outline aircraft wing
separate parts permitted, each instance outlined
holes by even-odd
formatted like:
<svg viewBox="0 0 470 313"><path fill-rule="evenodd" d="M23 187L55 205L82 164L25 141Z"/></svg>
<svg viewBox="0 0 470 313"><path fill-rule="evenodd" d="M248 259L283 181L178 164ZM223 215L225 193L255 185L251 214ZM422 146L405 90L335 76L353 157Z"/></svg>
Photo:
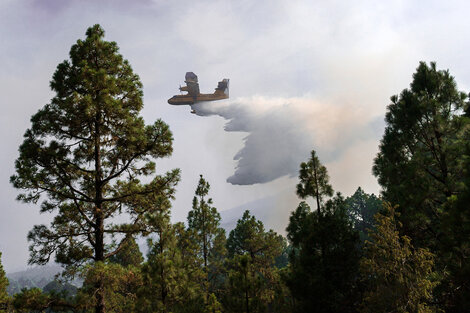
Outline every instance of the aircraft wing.
<svg viewBox="0 0 470 313"><path fill-rule="evenodd" d="M185 76L185 80L186 86L181 89L183 91L187 91L189 95L193 97L197 97L200 93L197 75L192 72L187 72Z"/></svg>

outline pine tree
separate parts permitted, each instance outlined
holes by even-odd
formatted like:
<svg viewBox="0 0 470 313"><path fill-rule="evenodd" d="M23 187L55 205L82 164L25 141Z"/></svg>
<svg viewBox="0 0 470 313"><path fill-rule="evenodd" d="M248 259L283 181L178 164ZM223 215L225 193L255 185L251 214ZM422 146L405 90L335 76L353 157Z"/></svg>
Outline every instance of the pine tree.
<svg viewBox="0 0 470 313"><path fill-rule="evenodd" d="M363 191L361 187L358 188L353 195L345 199L346 210L349 217L353 224L354 229L358 231L362 242L368 239L368 230L374 228L374 215L379 212L382 207L382 200L373 194L368 194Z"/></svg>
<svg viewBox="0 0 470 313"><path fill-rule="evenodd" d="M287 229L287 237L291 245L291 249L289 255L290 267L285 276L286 282L295 301L295 312L354 312L355 308L354 304L357 293L356 282L359 268L358 233L354 230L347 213L345 200L339 193L333 198L325 202L323 198L333 194L326 168L321 164L314 151L311 151L311 158L307 163L303 162L300 166L299 178L300 182L297 186L297 194L304 199L310 196L315 198L317 203L317 210L312 212L307 202L301 202L298 207L291 215Z"/></svg>
<svg viewBox="0 0 470 313"><path fill-rule="evenodd" d="M284 251L286 246L285 239L271 230L265 231L263 223L250 214L248 209L237 222L237 226L230 233L227 241L229 276L229 297L225 300L229 311L238 312L261 312L275 301L276 291L277 286L281 283L279 274L279 270L275 266L276 258L280 256Z"/></svg>
<svg viewBox="0 0 470 313"><path fill-rule="evenodd" d="M215 207L212 207L213 202L211 198L206 199L210 189L210 185L200 174L200 179L193 200L192 209L188 214L187 220L188 222L188 230L194 234L193 239L198 247L198 254L202 260L202 268L205 276L203 284L203 288L206 292L206 303L209 298L210 293L217 292L217 285L219 281L225 255L225 244L226 238L224 229L220 227L220 215Z"/></svg>
<svg viewBox="0 0 470 313"><path fill-rule="evenodd" d="M229 268L230 268L228 280L229 286L229 296L226 300L226 307L228 307L229 312L245 312L243 313L264 312L266 309L266 299L264 298L263 291L267 288L266 283L263 279L262 275L258 272L256 267L252 259L249 255L236 255L230 259Z"/></svg>
<svg viewBox="0 0 470 313"><path fill-rule="evenodd" d="M445 309L445 313L452 313L465 312L470 306L470 262L467 261L470 259L470 168L470 134L467 130L458 143L461 150L462 159L463 159L461 172L462 178L458 195L450 197L447 202L443 213L441 227L442 235L439 242L439 262L445 266L445 270L440 283L434 292L440 295L440 301ZM468 119L466 123L470 123Z"/></svg>
<svg viewBox="0 0 470 313"><path fill-rule="evenodd" d="M64 290L58 292L54 290L48 291L43 291L39 288L36 287L32 288L24 288L19 292L14 294L11 303L14 310L10 310L7 312L18 312L22 313L41 312L72 312L76 310L80 310L84 306L77 304L78 300L72 297Z"/></svg>
<svg viewBox="0 0 470 313"><path fill-rule="evenodd" d="M344 200L339 194L332 199L327 201L321 210L312 212L306 202L301 202L296 210L292 214L287 228L288 238L292 247L289 257L290 263L290 271L286 276L287 284L295 301L295 312L355 312L355 305L358 295L357 281L359 274L359 262L360 254L358 233L354 230L346 213Z"/></svg>
<svg viewBox="0 0 470 313"><path fill-rule="evenodd" d="M459 166L461 153L455 143L466 124L462 120L461 115L465 106L466 95L458 91L454 79L447 71L437 70L436 64L420 62L409 88L403 90L399 96L392 96L386 115L386 129L380 144L380 150L374 162L373 171L383 189L383 195L385 200L399 205L400 220L403 224L403 232L413 239L414 244L436 251L436 239L440 237L439 231L442 206L450 196L457 194L461 170Z"/></svg>
<svg viewBox="0 0 470 313"><path fill-rule="evenodd" d="M28 236L30 243L30 264L46 264L53 254L57 263L65 265L69 273L74 273L79 266L91 262L103 262L123 248L125 240L119 245L107 244L130 235L147 235L151 229L148 220L156 206L143 205L149 195L163 202L173 197L174 187L179 179L179 170L174 170L162 176L155 175L155 164L151 159L169 156L172 151L172 135L168 126L161 120L146 126L139 113L142 108L142 84L127 61L119 54L117 43L103 40L104 31L98 24L86 30L86 40L80 40L70 49L70 59L59 64L50 85L55 94L52 100L32 117L32 127L26 131L16 164L16 174L10 178L15 188L24 190L17 199L34 203L42 201L41 212L57 212L51 226L36 225ZM96 312L105 312L104 281L99 279L96 283L97 297ZM126 223L118 224L114 218L124 212L128 218ZM144 183L139 180L146 176L152 176Z"/></svg>
<svg viewBox="0 0 470 313"><path fill-rule="evenodd" d="M80 289L75 299L77 303L75 310L81 312L87 312L94 308L100 300L99 296L96 291L96 285L102 283L102 291L104 295L105 305L107 311L117 313L137 312L138 308L137 304L138 291L143 285L143 279L139 268L132 265L125 266L115 263L96 262L87 266L82 272L82 276L84 280L83 285Z"/></svg>
<svg viewBox="0 0 470 313"><path fill-rule="evenodd" d="M42 293L41 289L37 288L32 288L30 289L24 289L19 293L15 294L13 298L13 306L17 312L23 313L32 312L44 312L51 307L50 300L50 296L44 293Z"/></svg>
<svg viewBox="0 0 470 313"><path fill-rule="evenodd" d="M182 237L176 233L184 230L181 224L172 225L167 219L162 221L156 230L157 238L148 240L149 250L147 256L147 260L142 267L143 280L144 284L140 292L138 307L138 312L191 312L191 308L204 306L200 296L198 281L200 279L194 271L195 266L188 263L188 255L185 250L180 249L182 243L177 240Z"/></svg>
<svg viewBox="0 0 470 313"><path fill-rule="evenodd" d="M468 289L469 280L462 280L466 273L460 263L468 257L467 249L469 242L466 234L466 201L468 190L465 180L468 162L468 131L470 107L465 93L458 91L455 80L448 71L438 70L435 63L420 62L409 88L402 91L400 95L392 97L386 113L386 127L374 165L373 170L383 189L383 199L398 205L399 220L402 224L401 234L409 236L414 246L429 249L435 256L435 264L438 277L444 281L435 289L435 297L446 312L461 312L459 302L465 307Z"/></svg>
<svg viewBox="0 0 470 313"><path fill-rule="evenodd" d="M433 283L429 280L434 262L433 255L429 250L420 248L414 249L409 237L399 235L400 222L396 220L397 213L394 207L388 203L384 203L385 214L378 213L375 218L377 224L375 230L370 233L371 241L366 242L365 251L365 256L361 261L361 271L368 284L368 290L365 295L361 311L363 313L397 312L402 313L408 312L425 313L435 311L428 304L432 297Z"/></svg>
<svg viewBox="0 0 470 313"><path fill-rule="evenodd" d="M138 245L133 237L126 237L122 240L126 241L122 244L122 249L115 254L116 255L111 256L109 260L110 262L119 264L122 266L126 267L131 265L136 267L140 266L144 259Z"/></svg>
<svg viewBox="0 0 470 313"><path fill-rule="evenodd" d="M333 196L333 190L331 186L328 182L329 178L326 168L320 162L313 149L311 152L311 158L306 162L302 162L300 166L299 177L300 182L297 186L297 195L303 199L307 198L309 196L313 196L316 200L318 210L321 210L321 206L323 202L324 196Z"/></svg>

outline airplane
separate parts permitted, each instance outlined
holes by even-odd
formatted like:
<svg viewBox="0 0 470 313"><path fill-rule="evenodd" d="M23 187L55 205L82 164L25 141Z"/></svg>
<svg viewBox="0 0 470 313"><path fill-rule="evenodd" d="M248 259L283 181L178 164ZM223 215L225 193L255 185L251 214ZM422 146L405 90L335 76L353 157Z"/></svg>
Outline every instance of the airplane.
<svg viewBox="0 0 470 313"><path fill-rule="evenodd" d="M229 99L229 79L224 79L218 83L218 85L213 94L200 94L199 87L197 75L192 72L187 72L185 76L185 80L186 86L182 87L180 86L179 90L182 92L187 92L187 94L176 95L169 99L168 98L168 103L172 105L190 105L194 104L198 102L209 101L213 101L225 99Z"/></svg>

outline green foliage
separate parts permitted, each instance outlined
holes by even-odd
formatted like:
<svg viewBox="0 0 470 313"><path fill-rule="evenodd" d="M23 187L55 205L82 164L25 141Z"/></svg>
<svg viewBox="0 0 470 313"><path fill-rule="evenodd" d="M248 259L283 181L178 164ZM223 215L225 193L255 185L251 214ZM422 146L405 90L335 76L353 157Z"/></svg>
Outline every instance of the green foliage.
<svg viewBox="0 0 470 313"><path fill-rule="evenodd" d="M147 262L142 265L143 285L139 293L138 308L138 312L191 312L191 308L203 306L203 303L199 286L200 277L194 262L194 248L188 240L180 241L177 239L187 238L184 233L184 228L182 224L171 225L167 217L156 229L158 238L148 240L149 250L147 256Z"/></svg>
<svg viewBox="0 0 470 313"><path fill-rule="evenodd" d="M221 304L214 293L211 293L208 298L207 300L206 307L206 313L222 313L223 308Z"/></svg>
<svg viewBox="0 0 470 313"><path fill-rule="evenodd" d="M227 247L229 256L242 255L248 254L252 260L257 260L265 265L272 265L277 256L281 255L286 245L285 239L273 231L274 230L265 231L263 223L250 214L250 213L247 209L240 220L238 220L235 228L230 233L227 242Z"/></svg>
<svg viewBox="0 0 470 313"><path fill-rule="evenodd" d="M51 306L49 305L50 297L46 294L42 293L42 291L38 288L34 288L30 289L23 289L22 292L14 295L13 304L14 308L19 312L43 312Z"/></svg>
<svg viewBox="0 0 470 313"><path fill-rule="evenodd" d="M345 200L339 193L325 203L323 197L332 195L334 189L329 185L327 171L316 156L315 151L312 151L311 159L306 163L301 164L297 194L303 198L311 196L317 199L317 210L312 212L306 202L301 202L298 207L291 215L287 229L287 236L291 245L289 256L290 266L284 276L286 282L294 299L296 312L355 312L355 298L358 294L356 283L359 268L358 233L353 228L347 213Z"/></svg>
<svg viewBox="0 0 470 313"><path fill-rule="evenodd" d="M428 65L421 61L416 71L409 89L404 89L399 96L393 96L386 115L386 129L380 145L380 150L374 162L374 172L383 188L384 200L400 205L397 210L401 213L399 219L403 226L401 232L411 238L416 247L428 248L436 256L435 261L437 275L442 282L435 291L435 297L446 312L460 312L468 307L469 284L467 262L470 243L468 227L468 190L467 186L469 149L468 150L469 106L466 94L458 91L454 79L447 71L437 70L435 62Z"/></svg>
<svg viewBox="0 0 470 313"><path fill-rule="evenodd" d="M361 261L361 271L367 281L368 289L365 295L361 311L363 313L395 312L399 313L414 312L419 313L436 312L428 303L432 298L433 284L430 279L434 262L434 256L429 250L420 248L414 249L409 237L399 235L400 222L395 219L399 215L395 212L395 208L388 203L384 203L385 214L378 213L375 218L377 224L375 230L370 233L371 241L366 241L365 256Z"/></svg>
<svg viewBox="0 0 470 313"><path fill-rule="evenodd" d="M209 295L214 292L220 289L220 276L223 271L223 263L226 252L225 245L226 243L225 230L220 227L220 215L215 207L211 207L213 202L211 198L205 199L208 195L210 188L209 184L200 174L200 179L193 200L192 209L188 214L188 231L193 234L192 239L197 246L197 255L202 261L202 268L204 272L204 280L201 285L205 291L207 302L209 299Z"/></svg>
<svg viewBox="0 0 470 313"><path fill-rule="evenodd" d="M470 262L467 261L470 259L470 153L470 134L468 128L460 144L463 157L462 176L461 191L458 196L454 196L450 197L445 205L445 209L442 218L442 235L439 244L439 248L441 263L446 265L441 276L442 280L436 291L441 295L440 300L443 303L447 313L452 313L465 312L470 306Z"/></svg>
<svg viewBox="0 0 470 313"><path fill-rule="evenodd" d="M236 228L230 232L227 242L227 248L229 255L228 266L229 270L228 291L228 297L225 298L225 305L230 312L263 312L275 302L277 293L281 282L278 268L274 265L277 258L286 250L286 243L284 238L271 230L265 231L263 223L250 214L248 210L244 212L242 219L238 220Z"/></svg>
<svg viewBox="0 0 470 313"><path fill-rule="evenodd" d="M28 289L24 288L21 292L14 295L12 303L15 312L22 312L27 313L38 312L73 312L79 307L74 303L73 299L67 298L64 293L49 292L47 293L42 292L40 288L34 288Z"/></svg>
<svg viewBox="0 0 470 313"><path fill-rule="evenodd" d="M225 302L230 312L264 312L266 309L266 299L263 293L267 286L265 281L261 273L257 271L252 259L249 255L245 254L246 255L236 255L230 260L229 269L229 289L230 295Z"/></svg>
<svg viewBox="0 0 470 313"><path fill-rule="evenodd" d="M317 203L317 209L320 210L323 203L323 198L326 196L333 196L333 190L331 186L328 182L329 178L326 168L320 162L313 149L311 152L311 158L306 162L302 162L300 166L299 177L300 182L297 186L297 195L303 199L308 198L306 197L311 196L315 198Z"/></svg>
<svg viewBox="0 0 470 313"><path fill-rule="evenodd" d="M29 234L31 264L46 264L54 254L57 263L66 265L69 273L76 273L76 267L91 261L102 262L114 254L115 250L121 248L111 244L116 237L151 233L151 219L160 205L173 197L175 186L179 179L179 170L174 170L162 176L155 175L155 164L151 159L170 156L172 149L172 135L168 126L161 119L150 125L145 125L139 113L142 108L142 84L127 61L119 54L117 43L103 40L104 31L98 24L86 30L86 40L80 40L70 49L70 59L59 64L50 85L55 94L51 102L38 111L31 119L32 125L25 133L16 164L16 174L11 177L13 187L24 190L17 199L28 202L42 201L41 212L57 213L50 227L37 224ZM123 213L127 215L126 223L117 224L114 218ZM97 302L97 312L104 312L104 298ZM146 205L149 197L158 203ZM139 180L146 176L152 176L144 183ZM97 290L103 290L103 281Z"/></svg>
<svg viewBox="0 0 470 313"><path fill-rule="evenodd" d="M180 222L173 225L174 232L176 243L176 248L181 258L181 264L186 272L187 279L198 284L198 286L202 288L206 287L207 278L207 274L204 270L201 264L200 246L195 237L197 237L192 229L186 229L184 223Z"/></svg>
<svg viewBox="0 0 470 313"><path fill-rule="evenodd" d="M137 291L143 284L142 276L139 269L133 266L124 267L119 264L97 262L87 266L83 272L84 280L83 286L80 290L76 298L79 310L89 310L96 308L97 304L100 300L97 288L101 288L100 292L104 295L106 312L136 312Z"/></svg>
<svg viewBox="0 0 470 313"><path fill-rule="evenodd" d="M3 270L3 266L1 262L1 257L2 253L0 251L0 312L5 312L9 305L10 299L7 292L7 288L9 284L9 282L5 274L5 271Z"/></svg>
<svg viewBox="0 0 470 313"><path fill-rule="evenodd" d="M299 248L296 248L305 237L307 236L310 229L311 210L309 205L303 201L299 203L299 204L296 210L292 212L290 217L288 226L286 229L287 233L287 237L292 246L291 253L297 253Z"/></svg>
<svg viewBox="0 0 470 313"><path fill-rule="evenodd" d="M287 228L288 238L292 246L290 254L290 271L285 278L296 304L295 312L355 312L355 303L358 297L357 281L359 266L359 253L358 246L359 240L358 233L353 229L346 212L344 199L339 194L332 199L326 202L322 210L312 211L305 202L301 202L296 210L292 214Z"/></svg>
<svg viewBox="0 0 470 313"><path fill-rule="evenodd" d="M214 257L219 257L224 254L225 238L225 233L224 229L220 227L220 214L218 213L216 208L211 206L213 202L211 198L206 201L205 197L207 196L210 189L209 183L201 176L193 200L192 210L188 214L188 229L189 229L195 232L196 237L195 239L199 247L200 253L203 259L204 267L207 268Z"/></svg>
<svg viewBox="0 0 470 313"><path fill-rule="evenodd" d="M354 229L358 231L360 236L361 242L364 242L368 237L368 230L374 228L374 215L379 212L382 207L382 200L373 194L368 194L363 191L359 186L355 193L351 196L345 199L346 210L349 217L353 224Z"/></svg>
<svg viewBox="0 0 470 313"><path fill-rule="evenodd" d="M295 306L295 301L292 295L288 285L285 283L288 281L291 269L290 270L290 266L285 266L287 267L280 268L277 272L279 276L279 279L276 284L273 285L274 291L274 298L268 309L268 312L277 313L289 313L294 312Z"/></svg>
<svg viewBox="0 0 470 313"><path fill-rule="evenodd" d="M458 193L458 185L460 174L459 164L460 152L455 143L465 125L462 121L461 114L465 106L466 95L458 91L454 79L447 71L437 70L435 63L428 64L420 62L409 89L403 90L399 96L392 96L386 115L386 129L379 148L380 150L375 160L373 171L382 187L385 200L398 204L401 214L400 219L403 224L403 231L410 236L418 246L428 246L435 252L435 239L440 227L440 219L443 204L447 198Z"/></svg>
<svg viewBox="0 0 470 313"><path fill-rule="evenodd" d="M122 240L125 241L119 246L122 248L109 258L109 262L116 263L121 265L125 267L131 265L136 267L140 266L144 259L138 245L133 237L126 237Z"/></svg>

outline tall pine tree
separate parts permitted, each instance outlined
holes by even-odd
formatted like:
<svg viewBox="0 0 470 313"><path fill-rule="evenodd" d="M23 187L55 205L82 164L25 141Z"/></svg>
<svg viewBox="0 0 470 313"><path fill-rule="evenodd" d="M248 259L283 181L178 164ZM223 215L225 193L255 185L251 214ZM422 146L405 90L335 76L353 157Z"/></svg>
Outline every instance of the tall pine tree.
<svg viewBox="0 0 470 313"><path fill-rule="evenodd" d="M147 234L150 230L148 219L155 207L142 205L146 196L151 195L163 202L174 195L174 187L179 179L179 170L174 170L162 176L155 175L155 164L151 159L170 156L172 149L172 135L168 126L161 119L150 125L145 125L139 113L142 108L142 84L127 61L119 54L117 43L103 40L104 31L98 24L87 30L85 40L79 40L70 49L70 59L59 64L50 85L55 94L51 102L38 111L31 119L32 125L26 132L16 162L16 174L10 178L15 188L24 190L17 199L34 203L42 201L41 212L55 212L55 217L50 226L36 224L28 236L30 243L30 264L46 264L53 254L57 263L65 265L71 273L78 266L90 262L103 262L123 248L126 241L122 240L117 247L108 243L130 235ZM105 312L104 281L98 279L96 283L97 301L95 312ZM126 222L119 224L115 218L122 213L126 213ZM139 179L149 176L145 183Z"/></svg>
<svg viewBox="0 0 470 313"><path fill-rule="evenodd" d="M193 239L198 247L198 254L202 260L202 268L205 276L203 284L206 295L206 302L208 301L210 294L216 291L218 285L225 254L225 244L226 238L224 229L220 227L220 215L215 207L212 206L213 203L212 198L207 198L210 188L210 184L200 174L200 179L193 198L192 209L188 214L187 220L188 222L188 230L194 234Z"/></svg>
<svg viewBox="0 0 470 313"><path fill-rule="evenodd" d="M290 271L286 276L287 284L295 301L295 312L354 312L357 293L356 283L359 273L359 252L358 248L359 238L357 231L353 230L352 224L347 214L345 200L340 194L324 203L323 198L332 195L333 191L329 184L327 170L319 161L314 151L312 151L311 159L306 163L302 163L299 175L298 195L305 199L309 196L316 198L317 210L312 212L306 202L301 202L298 207L291 215L287 231L292 248L289 255L290 265Z"/></svg>
<svg viewBox="0 0 470 313"><path fill-rule="evenodd" d="M321 206L325 197L327 196L331 197L333 194L333 190L329 182L329 177L325 166L321 164L314 150L311 150L311 158L306 162L302 162L300 165L299 178L300 182L297 186L297 194L300 198L304 199L310 196L314 197L316 201L318 210L321 210Z"/></svg>
<svg viewBox="0 0 470 313"><path fill-rule="evenodd" d="M197 272L197 267L189 262L194 251L185 251L188 247L185 248L181 241L182 234L177 233L185 231L181 224L172 225L168 219L163 219L156 230L157 237L148 241L149 245L149 250L147 254L147 260L142 267L142 274L144 284L139 293L138 307L137 312L190 312L195 311L194 307L203 307L204 303L201 300L199 282L200 278Z"/></svg>
<svg viewBox="0 0 470 313"><path fill-rule="evenodd" d="M444 204L448 197L458 194L461 171L459 167L460 153L456 141L465 126L461 118L465 103L466 95L458 91L454 79L447 71L437 70L435 62L428 65L422 61L415 72L409 89L404 89L399 96L391 96L391 104L387 107L385 132L381 141L378 154L374 162L373 171L382 187L385 200L398 205L404 233L411 237L416 245L430 248L434 252L440 236L440 219Z"/></svg>
<svg viewBox="0 0 470 313"><path fill-rule="evenodd" d="M245 313L264 312L276 299L276 289L281 282L280 279L279 271L275 266L275 260L282 254L285 249L285 239L271 230L265 231L263 223L250 214L248 209L237 222L236 227L230 233L227 242L227 248L229 257L228 264L229 265L228 296L225 301L227 309L231 312L247 312Z"/></svg>
<svg viewBox="0 0 470 313"><path fill-rule="evenodd" d="M428 64L420 62L409 88L402 91L400 95L391 97L392 102L388 107L386 115L386 126L373 169L383 189L383 196L385 200L398 205L399 220L403 225L400 231L402 235L409 236L415 247L426 248L436 255L435 262L437 272L443 282L435 291L435 296L446 312L459 312L465 306L467 295L463 296L460 292L467 289L469 281L462 278L467 276L462 261L468 258L468 232L466 223L468 190L466 180L468 161L468 144L469 107L466 94L458 90L455 80L448 71L438 70L435 63Z"/></svg>

